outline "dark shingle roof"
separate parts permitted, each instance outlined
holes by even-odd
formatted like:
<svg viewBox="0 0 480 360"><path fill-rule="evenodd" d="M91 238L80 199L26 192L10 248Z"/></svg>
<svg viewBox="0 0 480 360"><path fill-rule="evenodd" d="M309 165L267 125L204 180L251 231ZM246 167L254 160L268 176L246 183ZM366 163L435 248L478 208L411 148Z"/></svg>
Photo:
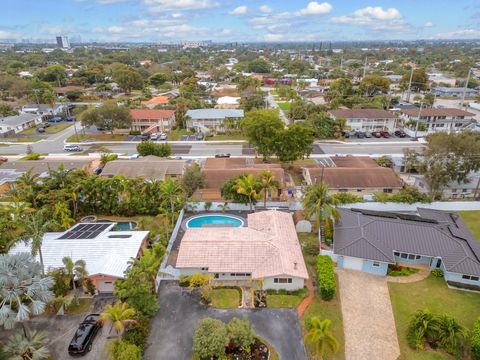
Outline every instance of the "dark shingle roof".
<svg viewBox="0 0 480 360"><path fill-rule="evenodd" d="M394 251L396 251L441 258L447 271L456 273L480 276L480 247L467 227L460 217L454 213L428 209L418 209L420 216L416 217L406 216L400 214L348 209L339 209L341 216L340 220L335 224L335 233L334 250L335 254L393 263L395 262Z"/></svg>

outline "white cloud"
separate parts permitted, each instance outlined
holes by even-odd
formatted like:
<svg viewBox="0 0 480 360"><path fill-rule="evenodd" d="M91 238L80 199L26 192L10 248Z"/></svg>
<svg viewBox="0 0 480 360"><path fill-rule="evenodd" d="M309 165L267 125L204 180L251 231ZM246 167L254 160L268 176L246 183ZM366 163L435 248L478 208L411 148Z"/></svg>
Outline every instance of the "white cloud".
<svg viewBox="0 0 480 360"><path fill-rule="evenodd" d="M228 13L232 15L237 15L246 14L248 10L247 6L242 5L237 7L231 11Z"/></svg>
<svg viewBox="0 0 480 360"><path fill-rule="evenodd" d="M210 0L142 0L145 5L147 6L149 11L153 13L158 13L171 10L191 10L206 9L218 6L218 2L213 2Z"/></svg>
<svg viewBox="0 0 480 360"><path fill-rule="evenodd" d="M426 21L428 22L425 22L423 26L426 27L432 27L435 25L430 21Z"/></svg>
<svg viewBox="0 0 480 360"><path fill-rule="evenodd" d="M284 39L284 35L282 34L265 34L263 38L264 38L265 41L273 42L278 41L282 41L280 40Z"/></svg>
<svg viewBox="0 0 480 360"><path fill-rule="evenodd" d="M444 39L471 39L480 38L480 29L463 29L459 30L450 32L438 33L435 37L435 38Z"/></svg>
<svg viewBox="0 0 480 360"><path fill-rule="evenodd" d="M264 13L268 13L272 12L271 6L270 8L268 5L263 5L259 7L260 12Z"/></svg>
<svg viewBox="0 0 480 360"><path fill-rule="evenodd" d="M10 39L15 38L19 35L14 33L2 30L0 30L0 39L4 40L5 39Z"/></svg>
<svg viewBox="0 0 480 360"><path fill-rule="evenodd" d="M356 10L353 14L342 16L332 18L331 21L335 23L347 24L362 25L369 25L378 21L397 21L402 19L402 15L400 13L396 8L392 8L384 9L381 7L367 7L360 9Z"/></svg>
<svg viewBox="0 0 480 360"><path fill-rule="evenodd" d="M306 8L300 10L299 13L302 15L321 15L329 13L332 9L332 5L331 4L327 2L319 3L315 1L311 1L313 2L309 2Z"/></svg>
<svg viewBox="0 0 480 360"><path fill-rule="evenodd" d="M119 34L117 33L122 33L124 32L124 28L120 26L111 26L106 30L110 33Z"/></svg>

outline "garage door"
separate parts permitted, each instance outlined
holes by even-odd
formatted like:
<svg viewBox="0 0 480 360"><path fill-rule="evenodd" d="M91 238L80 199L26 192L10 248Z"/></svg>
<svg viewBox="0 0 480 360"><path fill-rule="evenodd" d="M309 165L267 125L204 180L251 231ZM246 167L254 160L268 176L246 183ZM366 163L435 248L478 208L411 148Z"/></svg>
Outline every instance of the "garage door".
<svg viewBox="0 0 480 360"><path fill-rule="evenodd" d="M113 293L114 291L114 282L112 281L102 280L98 280L97 283L97 289L99 293Z"/></svg>
<svg viewBox="0 0 480 360"><path fill-rule="evenodd" d="M363 262L364 260L362 259L350 257L346 257L344 258L343 267L345 268L355 270L359 270L361 271L363 266Z"/></svg>

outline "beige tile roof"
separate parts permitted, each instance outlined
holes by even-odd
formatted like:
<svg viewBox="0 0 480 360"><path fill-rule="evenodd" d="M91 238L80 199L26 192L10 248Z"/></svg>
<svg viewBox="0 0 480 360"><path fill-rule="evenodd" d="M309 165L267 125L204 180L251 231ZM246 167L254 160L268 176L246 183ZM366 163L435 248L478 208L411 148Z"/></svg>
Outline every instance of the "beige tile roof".
<svg viewBox="0 0 480 360"><path fill-rule="evenodd" d="M103 169L102 174L104 176L113 176L120 175L128 177L141 177L147 179L165 180L166 175L174 177L182 175L186 167L187 162L184 160L174 160L162 158L154 156L146 156L133 160L116 160L108 162Z"/></svg>
<svg viewBox="0 0 480 360"><path fill-rule="evenodd" d="M271 210L248 215L248 227L232 228L203 228L187 229L181 242L176 264L176 268L199 268L208 267L210 273L246 272L251 273L253 279L261 279L267 277L283 275L307 279L308 275L291 214L279 211Z"/></svg>

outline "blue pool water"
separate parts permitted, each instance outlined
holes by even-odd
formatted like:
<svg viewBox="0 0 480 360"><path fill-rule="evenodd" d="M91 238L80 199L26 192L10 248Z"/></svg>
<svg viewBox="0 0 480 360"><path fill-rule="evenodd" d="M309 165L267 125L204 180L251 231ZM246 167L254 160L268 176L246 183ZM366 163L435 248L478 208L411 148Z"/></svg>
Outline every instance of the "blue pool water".
<svg viewBox="0 0 480 360"><path fill-rule="evenodd" d="M116 225L111 229L114 231L127 231L135 229L137 227L137 223L133 221L119 221L121 222L116 222ZM108 220L98 220L98 222L112 222L114 221Z"/></svg>
<svg viewBox="0 0 480 360"><path fill-rule="evenodd" d="M240 227L244 224L242 220L238 218L225 215L204 215L202 216L198 216L191 219L187 221L186 226L188 228L200 228L206 225L210 225L219 226L223 225L227 227Z"/></svg>

